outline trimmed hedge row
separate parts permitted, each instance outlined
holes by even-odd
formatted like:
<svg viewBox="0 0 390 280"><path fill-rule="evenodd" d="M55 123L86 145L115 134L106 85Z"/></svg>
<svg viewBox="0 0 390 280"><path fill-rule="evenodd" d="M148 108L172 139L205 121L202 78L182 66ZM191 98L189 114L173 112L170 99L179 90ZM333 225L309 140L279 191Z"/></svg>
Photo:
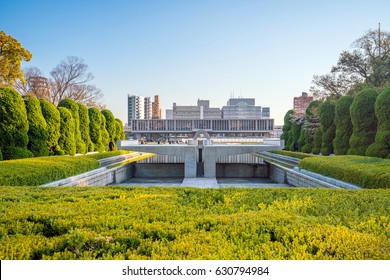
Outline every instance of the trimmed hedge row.
<svg viewBox="0 0 390 280"><path fill-rule="evenodd" d="M84 156L91 158L92 158L97 160L105 158L117 156L129 153L133 151L123 150L118 150L116 151L106 152L90 154Z"/></svg>
<svg viewBox="0 0 390 280"><path fill-rule="evenodd" d="M273 153L288 156L301 159L308 157L315 157L318 155L303 153L294 152L282 150L276 150L274 151L270 151Z"/></svg>
<svg viewBox="0 0 390 280"><path fill-rule="evenodd" d="M98 160L88 156L80 156L76 157L66 156L58 156L54 157L43 157L23 159L8 161L4 161L0 162L0 185L17 186L32 186L44 184L53 181L76 175L85 172L98 168L99 164Z"/></svg>
<svg viewBox="0 0 390 280"><path fill-rule="evenodd" d="M321 157L316 157L304 158L299 164L298 167L327 176L357 185L364 188L390 188L390 160L371 157L357 156L343 156Z"/></svg>

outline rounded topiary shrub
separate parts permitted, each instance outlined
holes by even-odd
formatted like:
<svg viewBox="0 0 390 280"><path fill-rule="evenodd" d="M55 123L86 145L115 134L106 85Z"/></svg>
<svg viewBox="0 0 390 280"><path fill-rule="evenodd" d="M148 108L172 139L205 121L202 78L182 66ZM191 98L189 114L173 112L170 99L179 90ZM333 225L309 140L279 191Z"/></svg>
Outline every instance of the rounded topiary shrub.
<svg viewBox="0 0 390 280"><path fill-rule="evenodd" d="M102 146L102 141L101 120L101 115L100 111L96 108L90 108L88 109L89 121L90 119L89 126L89 131L91 143L91 151L97 151L100 149L98 148Z"/></svg>
<svg viewBox="0 0 390 280"><path fill-rule="evenodd" d="M47 124L48 137L47 142L47 146L50 154L53 155L59 155L58 151L60 151L60 147L58 146L58 142L60 135L60 114L56 107L50 102L44 99L40 99L40 105L42 113L43 116Z"/></svg>
<svg viewBox="0 0 390 280"><path fill-rule="evenodd" d="M29 127L28 122L26 109L22 98L19 93L12 89L8 88L0 88L0 147L2 152L2 156L5 160L31 157L34 155L27 149L28 139L28 131Z"/></svg>
<svg viewBox="0 0 390 280"><path fill-rule="evenodd" d="M81 138L86 148L86 152L90 151L89 150L88 147L91 147L91 142L89 128L90 119L89 118L88 109L85 105L81 103L77 103L77 104L79 108L79 114L80 124L79 126L81 134Z"/></svg>
<svg viewBox="0 0 390 280"><path fill-rule="evenodd" d="M75 129L74 128L75 124L71 113L67 108L63 107L58 107L58 108L60 115L60 132L59 145L64 152L66 154L70 155L74 155L76 152L76 146L74 134Z"/></svg>
<svg viewBox="0 0 390 280"><path fill-rule="evenodd" d="M347 154L360 155L364 155L369 145L370 145L374 142L377 129L377 119L375 115L375 104L378 93L374 89L370 88L366 88L359 92L355 97L351 105L350 110L351 119L353 127L353 131L349 141L350 147Z"/></svg>
<svg viewBox="0 0 390 280"><path fill-rule="evenodd" d="M375 114L377 118L378 122L377 130L374 143L369 146L366 152L366 156L373 156L378 157L385 158L390 156L390 87L383 90L382 91L377 98L375 104Z"/></svg>
<svg viewBox="0 0 390 280"><path fill-rule="evenodd" d="M116 131L116 125L115 118L111 111L106 109L101 112L104 116L106 120L106 128L109 135L109 141L115 141Z"/></svg>
<svg viewBox="0 0 390 280"><path fill-rule="evenodd" d="M79 111L79 107L77 103L73 100L69 98L65 98L59 102L58 107L63 107L67 108L71 112L74 123L74 136L76 144L76 152L79 153L85 154L86 152L86 146L84 142L81 137L80 122Z"/></svg>
<svg viewBox="0 0 390 280"><path fill-rule="evenodd" d="M31 96L25 96L24 99L29 124L28 137L29 137L28 148L34 155L36 157L41 156L45 156L49 155L49 150L47 145L48 137L48 133L47 124L43 116L38 98Z"/></svg>
<svg viewBox="0 0 390 280"><path fill-rule="evenodd" d="M335 110L335 106L332 100L328 100L323 102L319 108L320 127L322 131L322 135L321 152L322 155L329 155L334 153L333 145L333 141L335 136L335 132L336 128L334 122Z"/></svg>
<svg viewBox="0 0 390 280"><path fill-rule="evenodd" d="M100 128L101 132L102 140L101 144L98 148L98 151L101 152L108 151L109 149L109 143L110 141L109 134L106 128L106 119L103 113L100 114L101 126Z"/></svg>
<svg viewBox="0 0 390 280"><path fill-rule="evenodd" d="M343 155L347 154L349 147L350 149L349 140L352 134L352 125L350 113L350 107L353 101L353 96L343 96L337 100L335 110L335 119L336 131L335 138L333 141L334 151L336 155Z"/></svg>
<svg viewBox="0 0 390 280"><path fill-rule="evenodd" d="M292 117L294 113L294 111L292 110L290 110L285 114L284 119L284 124L282 130L283 132L280 139L285 141L285 148L283 149L288 150L289 148L289 147L293 141L292 140L290 137L290 132L292 125Z"/></svg>

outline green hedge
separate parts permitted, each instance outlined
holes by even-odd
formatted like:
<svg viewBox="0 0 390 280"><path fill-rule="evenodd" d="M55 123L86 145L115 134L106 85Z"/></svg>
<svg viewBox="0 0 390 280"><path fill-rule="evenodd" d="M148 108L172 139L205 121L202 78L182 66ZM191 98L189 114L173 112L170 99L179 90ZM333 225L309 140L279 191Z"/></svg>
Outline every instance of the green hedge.
<svg viewBox="0 0 390 280"><path fill-rule="evenodd" d="M298 167L327 176L357 185L364 188L390 188L390 160L371 157L357 156L333 156L329 157L317 157L305 158L300 162Z"/></svg>
<svg viewBox="0 0 390 280"><path fill-rule="evenodd" d="M89 157L97 160L110 157L126 154L127 154L133 151L123 150L118 150L116 151L106 152L90 154L86 155L86 157Z"/></svg>
<svg viewBox="0 0 390 280"><path fill-rule="evenodd" d="M316 155L304 153L293 152L289 151L281 150L277 150L273 151L270 151L273 153L288 156L301 159L308 157L316 157Z"/></svg>
<svg viewBox="0 0 390 280"><path fill-rule="evenodd" d="M17 186L31 186L44 184L95 169L99 167L99 163L98 160L92 157L84 156L73 157L69 156L57 156L53 157L43 157L6 161L0 162L0 185Z"/></svg>

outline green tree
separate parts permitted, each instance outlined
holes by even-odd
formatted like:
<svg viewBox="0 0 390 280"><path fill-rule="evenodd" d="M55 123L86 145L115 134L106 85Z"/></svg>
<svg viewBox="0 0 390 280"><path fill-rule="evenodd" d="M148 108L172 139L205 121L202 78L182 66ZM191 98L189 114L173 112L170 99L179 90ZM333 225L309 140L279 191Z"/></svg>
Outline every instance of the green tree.
<svg viewBox="0 0 390 280"><path fill-rule="evenodd" d="M290 151L294 151L294 143L295 141L298 142L300 136L301 130L301 124L299 124L295 119L292 123L291 129L289 134L289 139L291 142L291 143L288 148Z"/></svg>
<svg viewBox="0 0 390 280"><path fill-rule="evenodd" d="M43 116L38 98L31 96L25 96L24 99L29 124L28 137L29 137L28 148L34 155L35 157L44 156L48 156L49 152L47 145L48 137L48 133L47 124Z"/></svg>
<svg viewBox="0 0 390 280"><path fill-rule="evenodd" d="M80 121L79 114L79 107L77 103L73 100L69 98L65 98L59 102L58 107L64 107L70 110L74 123L74 136L76 143L76 153L80 153L85 154L86 152L86 146L84 142L81 137Z"/></svg>
<svg viewBox="0 0 390 280"><path fill-rule="evenodd" d="M333 141L334 150L335 154L339 155L343 155L347 154L350 147L349 140L352 134L352 125L350 113L350 107L353 101L353 96L343 96L337 100L335 110L335 119L336 131L335 138Z"/></svg>
<svg viewBox="0 0 390 280"><path fill-rule="evenodd" d="M125 135L122 121L120 119L116 118L115 121L116 130L115 143L115 145L117 140L122 140L126 139L126 137Z"/></svg>
<svg viewBox="0 0 390 280"><path fill-rule="evenodd" d="M44 99L40 99L40 105L43 117L44 117L47 124L48 132L47 146L49 151L49 155L60 155L64 154L59 145L58 146L58 141L60 137L60 114L56 107L50 102Z"/></svg>
<svg viewBox="0 0 390 280"><path fill-rule="evenodd" d="M11 36L7 35L4 31L0 31L0 86L13 86L19 78L22 82L25 82L24 76L22 70L21 72L20 66L22 61L30 61L32 56L30 52L22 47L22 45L16 39Z"/></svg>
<svg viewBox="0 0 390 280"><path fill-rule="evenodd" d="M288 150L292 142L290 138L290 132L292 125L292 119L294 112L293 110L290 110L285 114L284 119L284 124L282 130L283 132L280 138L285 141L285 145L284 149L287 150Z"/></svg>
<svg viewBox="0 0 390 280"><path fill-rule="evenodd" d="M89 120L88 108L84 105L81 103L77 103L79 107L79 112L80 126L81 138L85 145L86 149L87 152L89 147L91 146L91 142L89 130L90 118Z"/></svg>
<svg viewBox="0 0 390 280"><path fill-rule="evenodd" d="M301 151L305 153L311 153L313 148L314 135L316 130L319 129L320 124L319 123L318 111L320 104L321 106L321 101L317 100L311 102L307 108L305 113L306 115L306 119L303 128L303 136L304 138L303 145L300 144Z"/></svg>
<svg viewBox="0 0 390 280"><path fill-rule="evenodd" d="M102 142L101 120L101 115L100 111L96 108L89 108L88 111L90 121L89 125L90 137L91 141L90 145L91 145L89 150L92 151L104 150L104 148Z"/></svg>
<svg viewBox="0 0 390 280"><path fill-rule="evenodd" d="M58 140L59 145L65 153L66 154L71 155L75 155L76 151L76 146L74 134L75 130L75 123L70 110L64 107L58 107L58 110L60 114L60 135L59 142Z"/></svg>
<svg viewBox="0 0 390 280"><path fill-rule="evenodd" d="M335 132L336 128L334 123L335 109L335 105L333 101L329 100L323 102L319 108L319 112L320 126L322 131L322 135L321 154L324 155L329 155L334 153L333 145L333 141L335 136Z"/></svg>
<svg viewBox="0 0 390 280"><path fill-rule="evenodd" d="M350 110L351 119L353 127L353 131L349 141L350 147L347 154L360 155L365 155L366 150L374 141L377 128L377 119L375 115L375 102L378 95L375 89L370 88L366 88L358 93L355 97L351 105Z"/></svg>
<svg viewBox="0 0 390 280"><path fill-rule="evenodd" d="M29 127L28 122L26 109L22 98L19 93L12 89L8 88L0 88L0 147L2 151L2 156L5 160L31 157L34 155L27 149L28 139L28 131Z"/></svg>
<svg viewBox="0 0 390 280"><path fill-rule="evenodd" d="M374 143L371 144L366 151L366 156L373 156L377 157L386 158L386 157L390 158L390 86L381 92L377 98L375 104L375 114L377 118L378 122L377 130Z"/></svg>
<svg viewBox="0 0 390 280"><path fill-rule="evenodd" d="M102 109L102 113L105 117L106 121L106 128L109 135L109 142L113 142L115 147L117 146L115 144L116 131L115 118L111 111L107 109L103 110Z"/></svg>
<svg viewBox="0 0 390 280"><path fill-rule="evenodd" d="M99 152L109 151L109 143L110 139L109 138L109 134L106 128L106 120L105 116L101 113L100 114L101 126L100 131L101 129L102 140L102 144L99 148Z"/></svg>
<svg viewBox="0 0 390 280"><path fill-rule="evenodd" d="M317 128L315 132L313 138L313 144L312 153L315 154L319 154L321 153L322 141L322 137L323 135L322 130L321 128Z"/></svg>

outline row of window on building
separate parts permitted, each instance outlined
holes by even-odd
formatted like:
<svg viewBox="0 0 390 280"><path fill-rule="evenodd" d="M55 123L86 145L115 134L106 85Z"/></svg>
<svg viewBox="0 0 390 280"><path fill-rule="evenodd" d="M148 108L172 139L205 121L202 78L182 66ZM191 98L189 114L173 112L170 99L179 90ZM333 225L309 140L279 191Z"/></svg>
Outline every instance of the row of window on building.
<svg viewBox="0 0 390 280"><path fill-rule="evenodd" d="M210 107L210 100L198 100L196 106L178 106L174 102L172 109L166 109L166 119L207 119L211 120L222 119L265 119L270 118L270 107L255 106L255 98L230 98L227 103L227 105L220 108L214 108ZM158 95L154 96L155 101L151 102L150 97L146 97L133 95L128 95L128 124L131 120L138 119L161 119L161 109Z"/></svg>

